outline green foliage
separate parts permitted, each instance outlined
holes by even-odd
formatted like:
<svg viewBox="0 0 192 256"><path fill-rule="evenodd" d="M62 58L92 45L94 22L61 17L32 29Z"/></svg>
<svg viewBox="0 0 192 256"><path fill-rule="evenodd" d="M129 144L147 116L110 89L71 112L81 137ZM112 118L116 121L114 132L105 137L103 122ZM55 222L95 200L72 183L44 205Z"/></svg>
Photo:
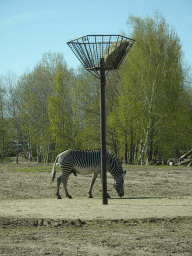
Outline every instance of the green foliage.
<svg viewBox="0 0 192 256"><path fill-rule="evenodd" d="M121 70L122 83L121 81L122 90L119 98L120 104L120 109L119 114L122 125L121 131L130 138L133 136L135 146L140 143L140 153L143 162L146 153L152 157L158 152L159 156L164 157L173 156L175 149L182 146L182 143L179 143L178 138L182 136L181 130L183 126L183 122L189 120L188 109L184 95L188 95L188 101L187 105L191 104L191 94L186 91L184 80L184 74L182 66L182 53L180 41L175 32L169 29L169 27L165 22L164 18L156 14L154 19L150 18L142 19L134 16L130 16L127 23L133 25L133 32L132 36L136 41ZM190 127L188 126L188 136L190 133ZM185 139L183 135L182 141Z"/></svg>
<svg viewBox="0 0 192 256"><path fill-rule="evenodd" d="M79 134L78 138L81 138L82 144L81 148L88 149L100 148L100 101L99 80L90 74L83 68L79 68L78 72L77 77L76 87L73 88L73 99L76 99L73 102L73 108L75 111L75 115L81 119L80 126Z"/></svg>
<svg viewBox="0 0 192 256"><path fill-rule="evenodd" d="M54 82L52 85L52 93L48 98L48 109L50 124L50 128L51 132L52 140L56 142L58 152L59 151L60 152L70 147L71 147L72 125L72 120L71 115L72 111L71 106L71 99L69 91L69 82L70 78L69 77L69 73L66 68L66 67L59 63L56 69L56 72L54 78Z"/></svg>
<svg viewBox="0 0 192 256"><path fill-rule="evenodd" d="M183 59L182 46L176 32L168 26L162 16L156 13L154 18L144 18L129 16L127 25L132 27L132 34L128 36L135 39L135 43L124 60L119 70L110 71L106 77L106 130L107 148L113 151L120 159L130 163L138 163L138 157L143 164L147 155L155 159L173 157L180 151L184 152L191 148L192 132L192 97L190 73L188 67L184 66ZM75 71L68 68L62 55L49 53L44 54L42 59L31 72L26 73L17 80L11 74L1 79L0 90L0 145L4 145L4 149L7 153L11 141L24 145L21 150L29 152L29 160L37 156L38 162L52 162L57 154L69 148L82 149L89 149L100 148L100 81L82 67ZM107 51L104 57L108 60L113 56L114 51L113 44ZM14 148L14 152L18 155L20 148Z"/></svg>

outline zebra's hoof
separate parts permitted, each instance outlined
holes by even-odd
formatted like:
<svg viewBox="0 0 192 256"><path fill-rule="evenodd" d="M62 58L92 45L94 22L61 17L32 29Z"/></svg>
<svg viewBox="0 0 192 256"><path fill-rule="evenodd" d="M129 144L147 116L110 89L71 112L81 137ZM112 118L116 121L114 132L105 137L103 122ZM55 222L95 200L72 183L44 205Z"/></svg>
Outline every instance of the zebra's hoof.
<svg viewBox="0 0 192 256"><path fill-rule="evenodd" d="M89 198L93 198L93 196L91 195L89 195Z"/></svg>
<svg viewBox="0 0 192 256"><path fill-rule="evenodd" d="M72 196L70 195L66 196L70 199L72 199Z"/></svg>
<svg viewBox="0 0 192 256"><path fill-rule="evenodd" d="M62 199L60 195L59 196L58 194L57 199Z"/></svg>

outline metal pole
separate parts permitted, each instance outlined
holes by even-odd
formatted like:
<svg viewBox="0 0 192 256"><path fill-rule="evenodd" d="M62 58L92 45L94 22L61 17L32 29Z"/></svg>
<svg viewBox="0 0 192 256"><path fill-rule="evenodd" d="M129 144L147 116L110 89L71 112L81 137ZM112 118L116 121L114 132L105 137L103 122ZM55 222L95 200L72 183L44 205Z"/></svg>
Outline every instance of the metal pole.
<svg viewBox="0 0 192 256"><path fill-rule="evenodd" d="M100 114L100 119L101 125L100 123L101 129L101 172L102 188L102 192L103 204L108 204L107 195L107 187L106 168L106 139L105 120L105 74L104 65L104 60L102 57L100 60L100 68L101 66L100 73Z"/></svg>

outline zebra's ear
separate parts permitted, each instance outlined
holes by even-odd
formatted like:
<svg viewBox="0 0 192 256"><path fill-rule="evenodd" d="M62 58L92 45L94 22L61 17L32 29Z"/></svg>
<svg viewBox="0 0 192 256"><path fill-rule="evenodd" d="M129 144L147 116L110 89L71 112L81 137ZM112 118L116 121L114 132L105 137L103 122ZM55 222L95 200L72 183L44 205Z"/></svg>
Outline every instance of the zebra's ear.
<svg viewBox="0 0 192 256"><path fill-rule="evenodd" d="M126 171L122 173L121 176L122 177L124 177L126 173Z"/></svg>

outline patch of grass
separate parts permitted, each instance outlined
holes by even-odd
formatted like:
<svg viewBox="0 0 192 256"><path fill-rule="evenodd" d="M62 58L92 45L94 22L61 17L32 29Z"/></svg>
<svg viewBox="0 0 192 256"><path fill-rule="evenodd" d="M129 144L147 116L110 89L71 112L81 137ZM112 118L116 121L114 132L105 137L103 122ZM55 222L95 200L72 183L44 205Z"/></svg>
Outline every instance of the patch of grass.
<svg viewBox="0 0 192 256"><path fill-rule="evenodd" d="M146 169L148 170L156 168L157 170L161 170L162 168L162 170L166 169L171 170L177 170L179 168L183 168L183 169L187 167L188 166L181 165L183 166L176 166L162 165L158 166L154 165L137 165L133 164L133 165L126 164L122 164L123 169L127 169L128 171L134 169L132 168L136 169L140 170L139 169L143 170Z"/></svg>
<svg viewBox="0 0 192 256"><path fill-rule="evenodd" d="M32 172L47 171L51 171L52 168L48 167L43 167L37 168L33 167L35 168L24 168L20 169L21 171L28 172Z"/></svg>
<svg viewBox="0 0 192 256"><path fill-rule="evenodd" d="M8 169L11 169L16 171L29 172L43 172L50 171L51 173L52 169L52 164L49 165L47 164L28 163L11 163L9 164L5 164L1 165L4 166ZM56 168L56 171L59 171L60 169L61 168Z"/></svg>
<svg viewBox="0 0 192 256"><path fill-rule="evenodd" d="M21 167L17 166L13 169L20 171L27 172L41 172L46 171L50 171L53 169L49 166L45 166L39 167L35 166L33 167L29 167L25 166L27 167Z"/></svg>
<svg viewBox="0 0 192 256"><path fill-rule="evenodd" d="M6 157L3 159L3 163L11 163L11 158L10 157ZM2 163L2 159L0 159L0 163Z"/></svg>
<svg viewBox="0 0 192 256"><path fill-rule="evenodd" d="M143 168L143 165L129 164L122 164L122 168L125 169L129 169L136 168L140 169Z"/></svg>

